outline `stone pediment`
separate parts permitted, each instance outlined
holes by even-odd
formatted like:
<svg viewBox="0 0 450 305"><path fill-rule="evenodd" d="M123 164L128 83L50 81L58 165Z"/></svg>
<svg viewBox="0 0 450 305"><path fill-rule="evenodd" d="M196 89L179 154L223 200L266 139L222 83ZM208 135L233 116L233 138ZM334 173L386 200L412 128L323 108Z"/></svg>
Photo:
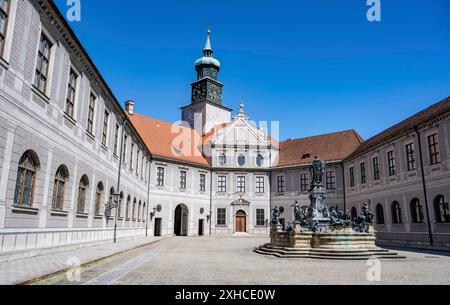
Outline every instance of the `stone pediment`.
<svg viewBox="0 0 450 305"><path fill-rule="evenodd" d="M247 200L242 198L241 196L239 199L232 202L231 205L234 206L238 205L241 206L246 205L250 205L250 201Z"/></svg>

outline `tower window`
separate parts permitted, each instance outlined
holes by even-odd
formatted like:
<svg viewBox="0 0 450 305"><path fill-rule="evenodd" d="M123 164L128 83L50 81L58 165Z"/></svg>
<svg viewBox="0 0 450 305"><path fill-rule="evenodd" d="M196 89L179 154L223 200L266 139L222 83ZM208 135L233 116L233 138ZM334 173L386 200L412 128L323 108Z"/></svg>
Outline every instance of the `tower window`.
<svg viewBox="0 0 450 305"><path fill-rule="evenodd" d="M244 155L239 155L238 160L238 165L240 166L244 166L246 162L246 159Z"/></svg>
<svg viewBox="0 0 450 305"><path fill-rule="evenodd" d="M264 157L260 154L259 154L256 159L256 164L258 167L262 167L264 163Z"/></svg>
<svg viewBox="0 0 450 305"><path fill-rule="evenodd" d="M221 154L220 156L219 154L218 161L219 165L224 166L226 163L227 159L225 154Z"/></svg>

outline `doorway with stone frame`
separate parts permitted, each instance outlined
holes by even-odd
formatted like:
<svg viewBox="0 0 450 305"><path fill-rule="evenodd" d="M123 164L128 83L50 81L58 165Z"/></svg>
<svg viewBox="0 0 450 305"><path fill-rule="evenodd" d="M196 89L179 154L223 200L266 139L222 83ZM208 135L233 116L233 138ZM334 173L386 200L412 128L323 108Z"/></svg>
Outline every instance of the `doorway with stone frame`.
<svg viewBox="0 0 450 305"><path fill-rule="evenodd" d="M184 204L179 204L176 208L174 213L175 215L174 220L174 235L177 236L188 236L188 230L189 226L188 219L189 212L188 207Z"/></svg>

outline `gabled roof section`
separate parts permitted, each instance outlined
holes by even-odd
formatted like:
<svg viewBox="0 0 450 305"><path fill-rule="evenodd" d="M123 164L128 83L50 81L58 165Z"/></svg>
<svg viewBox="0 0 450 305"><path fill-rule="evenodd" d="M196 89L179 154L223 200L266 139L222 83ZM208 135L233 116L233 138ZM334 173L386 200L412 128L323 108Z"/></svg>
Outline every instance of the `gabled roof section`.
<svg viewBox="0 0 450 305"><path fill-rule="evenodd" d="M358 147L349 157L349 159L355 157L364 153L384 143L390 139L403 133L413 128L436 118L450 111L450 97L449 97L433 105L397 124L391 127L371 138Z"/></svg>
<svg viewBox="0 0 450 305"><path fill-rule="evenodd" d="M129 117L132 123L143 139L153 156L171 160L204 166L209 166L209 164L202 154L201 152L202 138L196 131L190 128L138 114L134 114Z"/></svg>
<svg viewBox="0 0 450 305"><path fill-rule="evenodd" d="M285 142L280 142L280 155L278 167L284 167L311 164L314 160L315 156L318 155L323 161L339 161L343 160L356 150L361 144L363 140L355 130L349 130L340 132L304 138L284 141Z"/></svg>

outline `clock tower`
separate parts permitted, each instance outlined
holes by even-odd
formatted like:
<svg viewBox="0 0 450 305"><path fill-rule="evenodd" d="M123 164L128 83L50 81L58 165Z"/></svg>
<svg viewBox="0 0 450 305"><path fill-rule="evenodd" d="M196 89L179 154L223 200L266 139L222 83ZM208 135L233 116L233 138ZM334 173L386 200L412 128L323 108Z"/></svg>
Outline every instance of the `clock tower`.
<svg viewBox="0 0 450 305"><path fill-rule="evenodd" d="M231 114L232 110L222 105L222 96L223 84L218 81L218 75L221 65L219 61L212 56L213 52L211 45L211 30L208 28L205 47L203 50L203 57L199 58L195 63L195 68L197 75L197 80L191 84L192 88L191 101L189 105L181 108L182 112L182 120L188 123L192 128L197 130L202 135L206 134L211 128L217 125L231 121Z"/></svg>

